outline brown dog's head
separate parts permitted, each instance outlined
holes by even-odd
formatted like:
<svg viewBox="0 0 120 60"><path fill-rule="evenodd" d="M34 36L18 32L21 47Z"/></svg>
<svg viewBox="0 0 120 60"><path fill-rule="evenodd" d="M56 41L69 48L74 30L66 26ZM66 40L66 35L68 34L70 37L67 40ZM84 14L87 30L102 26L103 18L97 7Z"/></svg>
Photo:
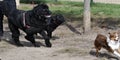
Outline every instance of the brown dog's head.
<svg viewBox="0 0 120 60"><path fill-rule="evenodd" d="M116 32L109 32L109 36L110 40L118 41L118 33Z"/></svg>

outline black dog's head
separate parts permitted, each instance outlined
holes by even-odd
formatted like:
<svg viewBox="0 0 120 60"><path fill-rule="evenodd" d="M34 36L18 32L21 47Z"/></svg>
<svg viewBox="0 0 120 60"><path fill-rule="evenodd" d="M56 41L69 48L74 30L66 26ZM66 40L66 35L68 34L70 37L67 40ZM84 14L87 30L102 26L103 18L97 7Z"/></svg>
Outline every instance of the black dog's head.
<svg viewBox="0 0 120 60"><path fill-rule="evenodd" d="M63 24L61 23L65 22L65 20L63 16L64 15L58 14L52 17L52 22L58 25Z"/></svg>
<svg viewBox="0 0 120 60"><path fill-rule="evenodd" d="M34 15L40 19L42 18L46 18L51 17L51 11L49 9L48 5L44 4L41 4L37 5L37 6L33 8L33 11Z"/></svg>

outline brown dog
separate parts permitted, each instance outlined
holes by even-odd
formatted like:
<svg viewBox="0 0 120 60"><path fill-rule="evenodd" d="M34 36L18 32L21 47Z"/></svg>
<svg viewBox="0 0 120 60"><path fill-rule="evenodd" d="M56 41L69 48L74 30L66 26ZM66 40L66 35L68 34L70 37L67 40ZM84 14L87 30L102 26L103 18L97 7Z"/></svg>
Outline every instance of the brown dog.
<svg viewBox="0 0 120 60"><path fill-rule="evenodd" d="M97 36L94 42L94 43L96 50L96 56L98 56L98 53L101 48L105 48L106 50L120 57L120 54L118 53L119 51L120 43L119 45L118 34L117 32L113 32L108 34L110 35L107 37L103 35L99 34Z"/></svg>

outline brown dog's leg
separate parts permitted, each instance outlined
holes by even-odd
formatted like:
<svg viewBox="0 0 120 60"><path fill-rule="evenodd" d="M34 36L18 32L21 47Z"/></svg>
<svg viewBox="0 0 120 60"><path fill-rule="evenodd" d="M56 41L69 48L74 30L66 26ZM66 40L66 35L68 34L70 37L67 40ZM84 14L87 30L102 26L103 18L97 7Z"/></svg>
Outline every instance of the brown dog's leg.
<svg viewBox="0 0 120 60"><path fill-rule="evenodd" d="M116 50L118 51L119 54L120 52L120 48Z"/></svg>
<svg viewBox="0 0 120 60"><path fill-rule="evenodd" d="M98 58L99 50L102 48L100 47L96 47L96 55Z"/></svg>

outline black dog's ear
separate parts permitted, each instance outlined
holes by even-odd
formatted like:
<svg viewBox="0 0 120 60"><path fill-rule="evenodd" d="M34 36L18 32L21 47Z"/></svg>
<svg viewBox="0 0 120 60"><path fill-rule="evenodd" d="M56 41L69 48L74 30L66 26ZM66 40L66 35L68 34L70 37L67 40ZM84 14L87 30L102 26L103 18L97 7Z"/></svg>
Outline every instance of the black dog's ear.
<svg viewBox="0 0 120 60"><path fill-rule="evenodd" d="M41 8L42 7L38 5L34 7L32 11L35 16L36 14L36 18L38 16Z"/></svg>
<svg viewBox="0 0 120 60"><path fill-rule="evenodd" d="M47 4L43 3L41 4L39 4L33 8L33 13L38 13L40 9L48 8L47 9L49 8Z"/></svg>
<svg viewBox="0 0 120 60"><path fill-rule="evenodd" d="M37 13L38 7L38 5L33 8L33 13Z"/></svg>

